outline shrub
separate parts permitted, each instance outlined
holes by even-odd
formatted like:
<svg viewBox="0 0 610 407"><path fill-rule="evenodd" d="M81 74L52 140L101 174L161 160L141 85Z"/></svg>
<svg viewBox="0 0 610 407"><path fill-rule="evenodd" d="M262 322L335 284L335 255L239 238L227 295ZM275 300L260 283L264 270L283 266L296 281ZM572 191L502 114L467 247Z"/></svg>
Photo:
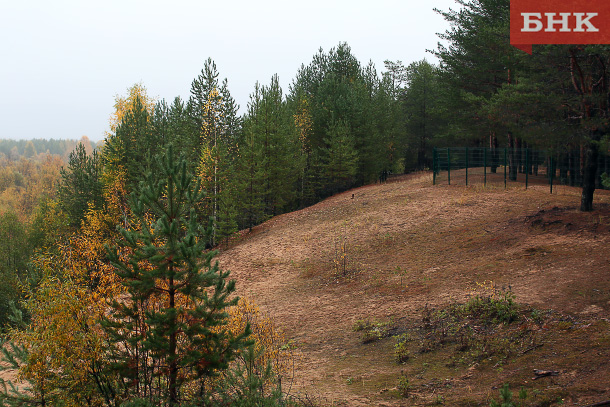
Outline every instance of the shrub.
<svg viewBox="0 0 610 407"><path fill-rule="evenodd" d="M404 334L398 337L398 341L394 347L394 353L395 359L397 363L405 363L410 357L410 353L407 344L408 340L407 336Z"/></svg>
<svg viewBox="0 0 610 407"><path fill-rule="evenodd" d="M374 322L367 320L357 320L354 324L352 329L356 332L361 332L361 339L362 343L371 343L389 336L391 322Z"/></svg>
<svg viewBox="0 0 610 407"><path fill-rule="evenodd" d="M518 308L515 302L514 303L515 295L510 291L505 291L498 297L493 295L485 296L476 296L470 299L467 303L462 306L464 313L482 317L494 323L509 323L518 319Z"/></svg>
<svg viewBox="0 0 610 407"><path fill-rule="evenodd" d="M408 397L412 387L407 377L404 373L400 376L397 387L399 394L403 397Z"/></svg>

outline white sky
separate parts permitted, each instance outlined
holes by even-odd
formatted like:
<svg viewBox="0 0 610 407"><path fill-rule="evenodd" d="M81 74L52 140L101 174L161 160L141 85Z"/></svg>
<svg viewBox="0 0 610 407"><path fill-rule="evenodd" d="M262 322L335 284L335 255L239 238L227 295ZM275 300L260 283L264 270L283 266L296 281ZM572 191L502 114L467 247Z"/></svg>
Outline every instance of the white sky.
<svg viewBox="0 0 610 407"><path fill-rule="evenodd" d="M227 78L231 93L244 112L256 80L266 85L276 72L285 93L301 64L308 65L320 46L326 51L342 42L347 42L362 65L372 60L381 73L384 60L401 60L405 64L425 58L436 63L435 58L424 50L435 48L438 41L436 34L450 27L433 8L444 10L459 7L453 0L381 0L374 2L355 0L312 0L297 2L289 0L265 0L259 1L225 0L212 2L205 0L0 0L0 138L26 139L37 138L60 138L77 139L84 135L95 141L102 139L112 112L115 94L125 94L128 87L140 81L147 87L149 95L171 101L178 95L187 100L192 80L200 73L208 56L216 62L221 78Z"/></svg>

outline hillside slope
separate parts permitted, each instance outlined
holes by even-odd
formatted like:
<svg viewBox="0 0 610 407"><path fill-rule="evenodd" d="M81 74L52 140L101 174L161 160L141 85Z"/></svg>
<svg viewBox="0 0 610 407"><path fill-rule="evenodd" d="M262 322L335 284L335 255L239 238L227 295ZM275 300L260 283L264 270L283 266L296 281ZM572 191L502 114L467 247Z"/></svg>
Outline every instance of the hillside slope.
<svg viewBox="0 0 610 407"><path fill-rule="evenodd" d="M559 186L551 196L547 188L512 185L508 190L478 186L432 186L430 174L400 177L387 184L366 186L330 198L310 208L276 217L246 234L218 256L222 268L231 270L240 295L251 299L274 318L296 345L301 356L296 365L292 391L310 394L335 405L488 405L504 382L515 388L525 386L531 393L530 405L552 405L563 398L565 405L581 405L610 399L610 324L608 319L610 306L609 254L610 196L604 191L596 193L596 212L584 214L578 212L579 190ZM395 340L390 334L418 336L427 315L450 304L465 302L474 291L491 285L513 291L525 315L512 325L536 338L536 345L528 348L507 347L502 360L463 357L455 363L456 349L440 346L434 351L422 351L421 342L413 339L408 362L398 365L393 358ZM388 336L365 344L353 325L366 319L386 328ZM401 377L409 378L409 396L402 398L396 388ZM558 374L532 381L533 369L554 370Z"/></svg>

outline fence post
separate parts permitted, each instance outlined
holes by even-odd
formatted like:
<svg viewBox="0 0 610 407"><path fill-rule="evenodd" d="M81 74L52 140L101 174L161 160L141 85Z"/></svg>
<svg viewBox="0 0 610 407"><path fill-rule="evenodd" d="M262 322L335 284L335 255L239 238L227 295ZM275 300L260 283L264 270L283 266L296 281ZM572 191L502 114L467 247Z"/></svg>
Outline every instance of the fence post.
<svg viewBox="0 0 610 407"><path fill-rule="evenodd" d="M451 185L451 147L447 147L447 185Z"/></svg>
<svg viewBox="0 0 610 407"><path fill-rule="evenodd" d="M465 161L466 165L466 186L468 186L468 176L469 162L468 158L469 152L468 147L466 147L465 152L466 157Z"/></svg>
<svg viewBox="0 0 610 407"><path fill-rule="evenodd" d="M529 168L529 148L526 148L525 150L526 158L525 171L526 175L525 186L526 190L528 188L528 184Z"/></svg>
<svg viewBox="0 0 610 407"><path fill-rule="evenodd" d="M487 171L486 173L487 159L487 148L484 148L484 182L484 186L486 186L486 177Z"/></svg>
<svg viewBox="0 0 610 407"><path fill-rule="evenodd" d="M504 182L505 190L507 187L507 148L504 148Z"/></svg>
<svg viewBox="0 0 610 407"><path fill-rule="evenodd" d="M433 149L433 185L436 185L436 174L438 162L437 157L437 150L435 146Z"/></svg>
<svg viewBox="0 0 610 407"><path fill-rule="evenodd" d="M549 156L549 171L550 191L551 195L553 192L553 179L555 174L554 173L554 166L553 157L551 156Z"/></svg>

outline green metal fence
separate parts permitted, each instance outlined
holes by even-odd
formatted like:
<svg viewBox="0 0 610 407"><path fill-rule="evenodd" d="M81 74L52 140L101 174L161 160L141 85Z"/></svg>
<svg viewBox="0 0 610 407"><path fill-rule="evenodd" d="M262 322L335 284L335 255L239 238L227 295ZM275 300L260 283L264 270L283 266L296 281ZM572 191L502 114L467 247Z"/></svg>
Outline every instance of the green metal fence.
<svg viewBox="0 0 610 407"><path fill-rule="evenodd" d="M576 186L582 186L584 154L579 150L560 153L552 153L548 151L525 148L521 149L501 149L457 147L448 148L433 148L433 183L463 184L484 183L503 184L505 188L510 182L517 182L524 183L526 188L531 184L548 184L552 193L554 185L558 184ZM602 189L601 176L604 172L610 173L610 161L607 154L600 154L598 158L598 187Z"/></svg>

